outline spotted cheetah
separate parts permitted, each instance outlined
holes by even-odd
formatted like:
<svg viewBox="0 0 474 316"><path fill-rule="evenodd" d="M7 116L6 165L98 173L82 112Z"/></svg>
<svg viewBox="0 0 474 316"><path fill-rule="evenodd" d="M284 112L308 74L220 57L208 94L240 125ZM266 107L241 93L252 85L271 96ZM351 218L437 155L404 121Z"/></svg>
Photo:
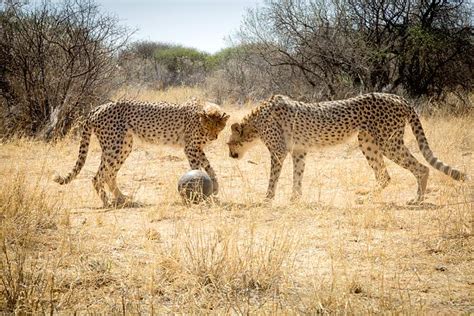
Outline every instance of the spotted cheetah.
<svg viewBox="0 0 474 316"><path fill-rule="evenodd" d="M305 158L309 149L333 145L344 142L352 135L357 134L359 146L375 174L379 189L386 187L390 179L384 163L383 155L413 173L418 183L417 199L412 201L417 203L423 200L426 189L429 169L415 159L404 144L404 130L407 120L410 125L423 155L430 165L456 180L462 180L467 176L443 163L434 156L429 146L417 114L407 101L396 95L381 93L371 93L343 100L315 103L305 103L296 101L281 95L276 95L260 105L244 118L241 123L234 123L231 127L232 132L228 142L229 154L232 158L241 158L249 147L258 139L262 140L271 153L271 171L266 198L272 200L285 156L291 152L293 163L293 189L292 198L296 200L301 194L302 178L305 165Z"/></svg>
<svg viewBox="0 0 474 316"><path fill-rule="evenodd" d="M98 138L102 151L101 162L98 170L93 179L94 187L105 207L109 206L107 195L104 188L106 182L115 199L115 203L120 204L126 201L126 196L117 188L116 178L118 171L132 150L133 134L148 142L183 147L191 168L196 169L203 168L213 180L215 194L219 190L216 175L205 155L203 149L209 142L215 140L223 129L229 116L217 105L210 103L203 104L193 99L181 105L164 102L152 103L136 101L120 101L103 104L91 111L84 125L77 162L72 171L64 177L56 176L54 180L60 184L67 184L77 176L85 162L91 135L93 131Z"/></svg>

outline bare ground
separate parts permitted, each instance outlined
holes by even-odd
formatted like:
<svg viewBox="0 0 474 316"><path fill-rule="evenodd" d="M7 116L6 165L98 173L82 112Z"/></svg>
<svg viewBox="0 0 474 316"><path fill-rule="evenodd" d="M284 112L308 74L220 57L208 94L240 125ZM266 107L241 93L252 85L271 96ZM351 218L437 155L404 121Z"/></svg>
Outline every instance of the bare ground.
<svg viewBox="0 0 474 316"><path fill-rule="evenodd" d="M416 182L411 173L387 161L392 182L380 195L371 197L356 195L357 190L375 188L373 174L354 141L337 147L318 150L309 155L303 185L303 201L294 204L289 201L291 190L291 159L286 160L274 204L263 204L269 170L269 156L263 144L253 148L242 161L229 159L225 143L229 133L228 129L208 148L207 154L220 179L219 202L188 207L183 205L176 190L177 179L189 168L183 152L134 141L134 150L119 173L118 182L124 192L132 195L137 205L131 208L103 209L90 183L99 162L100 151L96 141L92 141L85 167L75 181L66 186L59 186L51 181L54 174L69 172L77 158L78 140L72 139L53 145L20 140L0 145L0 186L2 190L2 296L0 306L2 311L135 313L367 313L393 312L412 313L474 313L474 242L473 181L457 182L431 168L428 199L422 206L410 206L405 203L416 195ZM431 119L423 122L431 148L441 160L471 174L473 170L473 117L451 119ZM15 194L25 196L14 205L47 205L39 211L10 212ZM420 161L426 164L418 150L411 131L407 131L407 145ZM24 254L24 276L20 281L21 254ZM229 110L236 119L247 110ZM12 301L6 292L17 293L16 300ZM21 293L22 283L30 292ZM40 224L47 216L50 225Z"/></svg>

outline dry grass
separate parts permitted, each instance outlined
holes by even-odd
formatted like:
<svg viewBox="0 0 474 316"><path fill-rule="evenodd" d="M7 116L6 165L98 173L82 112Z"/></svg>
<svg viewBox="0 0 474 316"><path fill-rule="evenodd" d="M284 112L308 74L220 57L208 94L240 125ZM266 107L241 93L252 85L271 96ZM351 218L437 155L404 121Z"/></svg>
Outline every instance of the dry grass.
<svg viewBox="0 0 474 316"><path fill-rule="evenodd" d="M54 174L68 172L76 160L78 139L70 139L55 145L19 140L0 145L1 275L0 312L31 312L35 313L64 312L147 314L176 313L257 314L334 313L473 313L474 270L472 266L474 243L473 181L458 183L432 169L429 184L431 191L425 206L409 207L404 203L417 193L414 176L392 163L387 163L393 182L380 196L361 201L354 191L375 186L372 172L354 142L310 153L303 186L303 200L293 205L287 200L291 190L291 160L286 160L275 202L271 205L258 204L264 197L269 169L269 157L263 145L256 147L241 161L234 161L227 157L225 142L230 132L227 128L216 142L207 149L208 156L220 178L220 203L187 207L181 204L176 189L178 177L189 168L182 151L136 142L134 150L119 174L119 185L142 204L142 208L100 209L101 203L92 188L91 179L98 165L100 152L96 140L92 142L86 164L77 179L67 186L59 186L51 181ZM442 160L472 174L473 166L473 117L423 120L432 149ZM162 99L179 102L193 95L203 96L201 92L193 89L175 89L164 93L140 92L141 99ZM423 161L410 131L407 140L409 148ZM249 110L233 108L228 104L227 109L235 120Z"/></svg>

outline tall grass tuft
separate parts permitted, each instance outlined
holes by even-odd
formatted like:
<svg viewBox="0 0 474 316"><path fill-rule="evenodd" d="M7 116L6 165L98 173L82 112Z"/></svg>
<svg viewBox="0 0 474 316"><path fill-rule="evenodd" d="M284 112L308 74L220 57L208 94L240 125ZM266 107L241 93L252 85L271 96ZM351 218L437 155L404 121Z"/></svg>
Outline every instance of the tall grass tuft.
<svg viewBox="0 0 474 316"><path fill-rule="evenodd" d="M163 251L157 262L158 283L156 288L163 297L172 301L192 303L188 308L189 312L218 310L244 314L250 312L254 309L262 311L261 307L272 303L284 301L287 293L292 287L290 275L293 268L294 259L297 243L289 234L281 233L269 233L258 237L253 230L243 232L235 231L217 230L213 232L207 232L202 229L185 229L179 237L164 247ZM187 310L182 307L178 308L181 312Z"/></svg>
<svg viewBox="0 0 474 316"><path fill-rule="evenodd" d="M1 249L0 254L0 312L26 313L45 312L52 309L51 300L51 288L54 278L49 272L50 264L49 259L44 260L41 254L44 250L45 236L51 232L57 230L56 217L60 208L59 204L49 199L45 191L37 186L30 187L25 179L25 174L20 173L13 177L13 181L6 185L0 192L0 245Z"/></svg>

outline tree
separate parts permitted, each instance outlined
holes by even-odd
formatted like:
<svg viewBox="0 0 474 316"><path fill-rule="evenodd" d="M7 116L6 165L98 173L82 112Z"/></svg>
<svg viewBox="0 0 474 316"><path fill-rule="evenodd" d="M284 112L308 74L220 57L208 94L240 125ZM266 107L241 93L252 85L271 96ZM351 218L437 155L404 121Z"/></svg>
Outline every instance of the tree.
<svg viewBox="0 0 474 316"><path fill-rule="evenodd" d="M38 6L28 7L17 5L7 6L0 16L0 59L4 68L0 71L4 74L0 95L3 115L8 132L40 137L47 140L63 136L69 131L75 121L88 112L91 107L107 97L108 89L113 81L116 70L115 58L118 52L125 44L131 32L118 25L116 18L102 14L96 4L91 1L74 0L59 2L44 2Z"/></svg>
<svg viewBox="0 0 474 316"><path fill-rule="evenodd" d="M154 57L157 62L165 67L169 74L167 85L192 85L203 81L207 70L207 65L206 63L208 55L207 53L201 52L193 48L184 47L180 45L175 45L155 50Z"/></svg>
<svg viewBox="0 0 474 316"><path fill-rule="evenodd" d="M254 53L260 56L270 67L270 72L277 68L290 69L292 76L291 82L303 82L304 86L292 93L313 96L318 95L325 98L341 97L351 90L364 91L384 90L393 91L400 87L413 96L426 95L437 95L458 89L471 90L473 86L474 52L472 14L468 4L461 0L448 1L444 0L268 0L263 7L251 10L246 15L237 38L242 43L254 48Z"/></svg>
<svg viewBox="0 0 474 316"><path fill-rule="evenodd" d="M474 54L472 15L468 4L463 0L393 0L387 1L349 0L349 7L354 18L360 21L358 29L364 33L365 40L372 52L371 64L374 70L371 74L372 86L377 82L382 82L395 88L401 85L411 96L428 95L440 95L444 92L456 90L460 87L465 90L470 90L472 86Z"/></svg>
<svg viewBox="0 0 474 316"><path fill-rule="evenodd" d="M274 80L269 80L270 76L267 75L270 69L262 59L257 55L253 53L253 48L242 45L236 45L222 50L208 57L208 63L210 71L207 78L206 83L207 89L215 99L217 103L222 103L225 99L234 101L240 103L244 103L250 100L261 99L267 97L273 91L282 90L276 86ZM278 78L282 78L283 73L279 75L275 74Z"/></svg>
<svg viewBox="0 0 474 316"><path fill-rule="evenodd" d="M183 85L195 85L203 82L209 69L208 60L209 54L185 46L154 42L143 41L133 43L119 54L119 63L122 69L122 73L128 83L146 84L159 88L165 88L170 86Z"/></svg>
<svg viewBox="0 0 474 316"><path fill-rule="evenodd" d="M131 43L120 52L118 58L118 64L120 68L120 76L122 77L122 81L128 85L134 84L145 85L155 88L163 88L163 83L167 81L166 77L168 76L166 69L158 63L154 56L155 56L155 51L168 48L172 45L164 43L149 41L139 41Z"/></svg>

